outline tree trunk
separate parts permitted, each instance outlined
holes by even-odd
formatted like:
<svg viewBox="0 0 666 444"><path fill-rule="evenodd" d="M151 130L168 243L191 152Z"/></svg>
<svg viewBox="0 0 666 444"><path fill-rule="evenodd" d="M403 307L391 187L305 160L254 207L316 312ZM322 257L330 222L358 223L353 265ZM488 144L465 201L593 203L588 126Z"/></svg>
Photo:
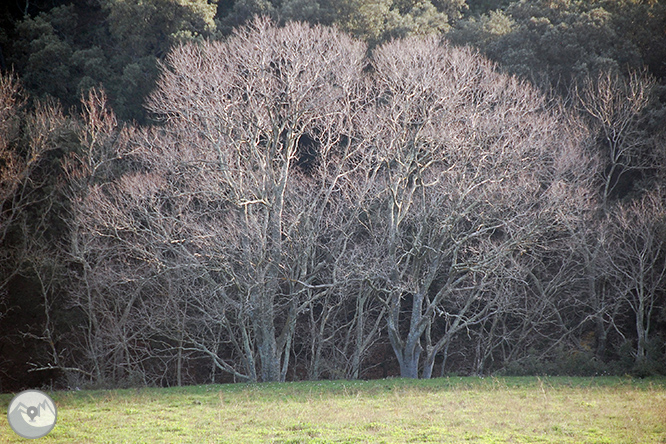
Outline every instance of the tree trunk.
<svg viewBox="0 0 666 444"><path fill-rule="evenodd" d="M422 373L422 379L430 379L432 376L436 355L435 349L429 348L427 351L424 366Z"/></svg>
<svg viewBox="0 0 666 444"><path fill-rule="evenodd" d="M262 382L275 381L280 381L280 365L274 326L272 304L263 304L259 303L259 308L255 313L255 332L257 340L257 344L260 370L258 379Z"/></svg>
<svg viewBox="0 0 666 444"><path fill-rule="evenodd" d="M402 359L399 359L400 365L401 377L406 378L418 379L419 360L421 351L419 346L419 349L405 350Z"/></svg>
<svg viewBox="0 0 666 444"><path fill-rule="evenodd" d="M642 293L642 289L638 289L639 294L638 295L638 309L636 313L637 350L636 362L641 363L645 362L647 358L646 347L649 332L647 330L645 326L645 305L644 303L645 299Z"/></svg>

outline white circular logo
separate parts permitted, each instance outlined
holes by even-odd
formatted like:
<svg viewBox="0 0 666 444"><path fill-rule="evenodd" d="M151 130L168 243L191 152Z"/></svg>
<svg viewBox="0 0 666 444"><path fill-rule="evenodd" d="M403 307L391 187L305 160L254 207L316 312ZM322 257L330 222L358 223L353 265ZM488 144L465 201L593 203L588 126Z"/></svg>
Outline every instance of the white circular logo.
<svg viewBox="0 0 666 444"><path fill-rule="evenodd" d="M54 428L57 416L57 412L55 404L51 398L43 392L36 390L27 390L20 393L14 397L9 405L8 412L8 421L13 431L22 437L30 439L40 438L46 435Z"/></svg>

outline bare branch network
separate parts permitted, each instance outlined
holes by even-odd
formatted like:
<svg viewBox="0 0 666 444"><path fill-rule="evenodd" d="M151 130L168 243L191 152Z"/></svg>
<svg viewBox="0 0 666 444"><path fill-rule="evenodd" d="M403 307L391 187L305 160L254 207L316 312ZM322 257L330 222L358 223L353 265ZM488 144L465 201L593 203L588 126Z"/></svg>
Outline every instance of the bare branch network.
<svg viewBox="0 0 666 444"><path fill-rule="evenodd" d="M657 233L650 222L664 213L657 193L611 218L599 218L597 208L606 206L622 162L631 162L639 145L633 140L632 119L644 103L645 87L629 88L630 100L622 105L599 92L615 91L612 79L601 78L579 94L584 111L599 121L609 144L611 169L604 177L602 197L598 192L603 162L588 151L590 128L557 101L548 99L529 84L497 72L491 63L469 49L457 48L434 37L393 40L367 53L366 45L333 28L292 23L280 28L262 18L223 41L181 45L169 55L147 107L160 123L149 127L119 126L102 93L93 91L86 100L78 130L81 151L67 159L67 240L57 252L67 263L67 302L86 318L69 355L53 348L51 363L36 367L72 369L98 383L125 379L157 384L173 372L179 385L206 368L211 380L282 381L288 378L361 377L372 366L394 358L402 376L428 378L446 371L453 347L471 343L469 371L481 373L495 361L509 362L524 357L529 349L553 350L589 324L603 339L613 333L615 313L628 309L636 315L637 333L645 345L664 276L663 240L643 233ZM603 233L626 247L616 256L604 242ZM21 184L3 180L3 196ZM645 346L636 349L641 359L647 354ZM3 151L6 166L15 161Z"/></svg>

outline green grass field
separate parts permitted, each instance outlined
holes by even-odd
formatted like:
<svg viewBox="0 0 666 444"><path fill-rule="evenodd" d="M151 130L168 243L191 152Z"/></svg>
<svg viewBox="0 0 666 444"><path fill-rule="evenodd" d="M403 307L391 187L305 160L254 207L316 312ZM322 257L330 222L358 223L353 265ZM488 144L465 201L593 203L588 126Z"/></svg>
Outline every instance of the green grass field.
<svg viewBox="0 0 666 444"><path fill-rule="evenodd" d="M216 385L163 389L140 389L101 391L49 392L58 407L58 421L53 431L38 442L51 443L232 443L255 442L291 443L420 442L469 443L666 443L666 379L636 380L625 378L447 378L422 381L396 379L373 381L351 381ZM4 411L0 425L0 443L27 442L10 429L5 415L13 394L3 394L0 398Z"/></svg>

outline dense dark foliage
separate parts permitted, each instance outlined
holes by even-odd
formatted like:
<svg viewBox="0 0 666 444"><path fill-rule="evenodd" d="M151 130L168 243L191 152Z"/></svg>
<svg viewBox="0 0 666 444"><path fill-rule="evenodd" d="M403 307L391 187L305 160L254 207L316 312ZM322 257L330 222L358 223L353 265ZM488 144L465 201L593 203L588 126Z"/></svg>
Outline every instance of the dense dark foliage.
<svg viewBox="0 0 666 444"><path fill-rule="evenodd" d="M0 391L45 385L181 384L219 380L404 376L501 372L510 374L666 373L666 4L660 1L550 0L31 0L0 5ZM284 147L285 153L271 159L246 155L247 176L225 176L207 167L222 142L242 151L251 140L257 147ZM257 15L269 16L279 27L294 20L333 26L358 40L327 28L290 27L292 36L282 34L270 25L255 43L251 30L232 33ZM299 98L289 68L320 66L325 80ZM515 201L468 178L499 184L508 180L488 174L498 168L531 192ZM271 62L267 68L278 82L264 92L254 83L257 53L246 52L251 41ZM549 187L559 173L571 201L552 195ZM469 193L453 204L454 193L435 177L450 168L448 185ZM479 72L453 71L443 60L460 58ZM317 48L309 60L290 59L289 44L298 54ZM458 142L474 153L468 161L454 154ZM445 96L451 78L462 80L459 93ZM512 121L510 113L531 102L531 111ZM447 108L440 103L473 103L475 110ZM337 68L331 47L349 51ZM279 193L280 165L292 166ZM222 56L195 50L223 44ZM206 66L213 57L228 57L228 65ZM168 76L175 72L193 75L189 83ZM271 203L243 215L255 200ZM423 155L447 147L441 160ZM201 146L202 152L185 154L182 146ZM505 111L502 104L512 93L516 104ZM192 165L179 165L174 159L191 156ZM325 117L311 112L320 105L330 112ZM576 157L578 171L561 159ZM503 85L504 96L488 85ZM446 116L456 114L461 120L449 123Z"/></svg>

